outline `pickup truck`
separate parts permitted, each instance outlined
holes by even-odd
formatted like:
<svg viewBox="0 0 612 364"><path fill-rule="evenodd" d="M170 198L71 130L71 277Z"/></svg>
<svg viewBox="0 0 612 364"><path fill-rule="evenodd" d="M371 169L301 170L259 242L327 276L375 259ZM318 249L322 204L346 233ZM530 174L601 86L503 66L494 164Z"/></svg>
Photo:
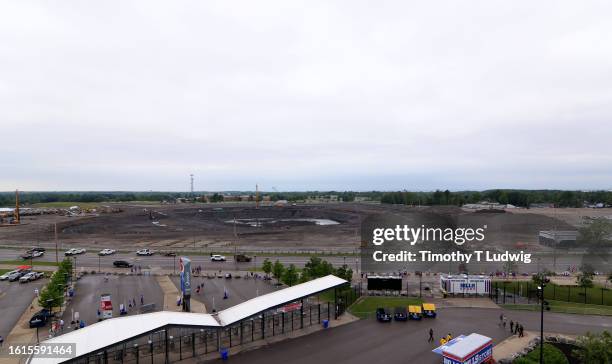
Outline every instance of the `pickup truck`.
<svg viewBox="0 0 612 364"><path fill-rule="evenodd" d="M150 256L154 254L154 252L152 250L148 249L141 249L137 251L136 254L140 256Z"/></svg>

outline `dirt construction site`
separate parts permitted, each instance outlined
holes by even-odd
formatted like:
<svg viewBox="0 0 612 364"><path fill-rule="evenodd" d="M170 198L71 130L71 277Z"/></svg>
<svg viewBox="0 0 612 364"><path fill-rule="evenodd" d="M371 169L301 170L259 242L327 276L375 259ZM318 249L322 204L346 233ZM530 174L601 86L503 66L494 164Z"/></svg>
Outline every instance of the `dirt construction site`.
<svg viewBox="0 0 612 364"><path fill-rule="evenodd" d="M545 248L537 243L539 230L575 230L577 226L564 219L556 217L549 212L523 210L494 212L470 211L456 207L417 207L371 204L341 203L292 205L283 207L265 206L256 207L252 204L134 204L113 204L112 212L85 213L68 215L44 214L23 216L20 225L0 228L0 245L13 247L54 246L56 225L58 242L63 250L72 247L130 249L148 247L157 250L192 251L225 251L330 252L347 253L356 252L360 246L362 221L372 216L388 216L409 224L424 220L415 217L427 216L427 221L448 226L470 225L475 226L488 225L486 240L481 243L486 249L527 249L538 251ZM576 213L582 215L589 212L580 211ZM565 212L559 216L567 216L570 212Z"/></svg>

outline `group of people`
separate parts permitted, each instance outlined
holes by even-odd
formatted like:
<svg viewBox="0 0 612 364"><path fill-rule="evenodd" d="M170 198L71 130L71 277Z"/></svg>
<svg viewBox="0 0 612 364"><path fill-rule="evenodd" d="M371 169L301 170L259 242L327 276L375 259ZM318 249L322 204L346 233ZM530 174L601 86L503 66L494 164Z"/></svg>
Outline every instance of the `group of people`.
<svg viewBox="0 0 612 364"><path fill-rule="evenodd" d="M142 269L143 268L139 265L131 267L130 268L131 273L141 273Z"/></svg>
<svg viewBox="0 0 612 364"><path fill-rule="evenodd" d="M523 325L513 321L514 320L510 320L510 330L513 335L518 335L518 337L524 337L524 330ZM500 319L499 326L504 328L505 330L507 326L507 318L504 314L500 314Z"/></svg>
<svg viewBox="0 0 612 364"><path fill-rule="evenodd" d="M194 274L200 275L202 270L202 267L200 265L196 266L198 267L192 268L192 274L196 275Z"/></svg>
<svg viewBox="0 0 612 364"><path fill-rule="evenodd" d="M453 339L453 337L451 333L449 333L445 336L442 336L439 341L440 345L444 345L449 342ZM434 337L434 333L433 328L430 328L428 342L433 342L435 341Z"/></svg>

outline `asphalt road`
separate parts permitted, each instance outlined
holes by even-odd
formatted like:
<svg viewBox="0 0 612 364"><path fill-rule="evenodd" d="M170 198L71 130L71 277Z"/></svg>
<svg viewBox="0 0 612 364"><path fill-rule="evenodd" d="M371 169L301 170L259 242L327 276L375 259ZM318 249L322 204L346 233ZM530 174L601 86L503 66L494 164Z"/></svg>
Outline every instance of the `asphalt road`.
<svg viewBox="0 0 612 364"><path fill-rule="evenodd" d="M402 363L439 364L442 358L431 351L437 344L440 337L449 333L454 336L476 332L491 337L495 345L510 335L509 330L498 327L499 314L503 311L511 319L519 322L528 330L535 331L539 330L539 313L523 311L505 311L497 309L449 308L439 310L438 318L407 322L379 323L374 319L367 319L302 337L288 340L251 351L240 353L231 358L232 363L264 364L273 363L312 364L330 364L349 363L354 364L389 363ZM612 317L570 315L566 314L545 313L545 331L572 334L582 334L588 331L612 330ZM433 328L436 341L435 345L427 343L429 328ZM216 363L223 362L217 359Z"/></svg>
<svg viewBox="0 0 612 364"><path fill-rule="evenodd" d="M35 295L34 290L39 289L47 282L47 279L40 279L36 281L22 284L16 282L0 281L0 312L1 316L0 323L0 336L6 338L25 310L28 309Z"/></svg>
<svg viewBox="0 0 612 364"><path fill-rule="evenodd" d="M77 266L109 268L114 260L125 260L144 267L159 267L165 269L178 269L178 257L167 257L157 254L150 256L138 256L134 253L118 253L108 256L99 257L96 250L75 256L77 260ZM266 258L272 261L278 260L285 265L293 264L298 267L303 267L309 260L310 256L257 256L250 262L234 262L232 255L226 255L227 262L211 262L209 255L188 255L192 262L192 266L200 266L205 270L245 270L256 267L260 267ZM582 262L582 255L560 254L554 260L552 255L547 254L538 259L534 256L530 264L517 264L517 273L534 273L544 268L558 272L562 272L573 266L577 268ZM409 271L458 272L458 263L425 263L414 262L400 267ZM361 258L353 255L345 256L327 256L321 257L336 267L346 264L355 271L361 271ZM477 274L481 273L488 274L502 269L502 264L498 262L471 262L468 266L469 271ZM10 249L0 249L0 260L19 260L24 251ZM55 252L49 249L43 257L36 258L35 261L55 261ZM59 259L63 259L64 255L62 250L59 254Z"/></svg>
<svg viewBox="0 0 612 364"><path fill-rule="evenodd" d="M84 254L76 255L77 266L96 267L108 268L112 266L113 261L118 260L125 260L144 267L160 267L164 269L178 269L178 257L167 257L157 254L150 256L138 256L134 253L118 253L108 256L98 256L96 252L88 252ZM293 264L298 267L302 267L310 260L310 256L273 256L257 257L250 262L234 262L233 257L229 255L226 255L227 262L211 262L209 256L205 255L193 255L188 257L192 260L192 267L201 266L206 270L246 270L257 266L260 267L266 258L273 262L278 259L282 263L286 265ZM359 258L354 256L340 257L325 257L324 259L336 266L340 266L346 263L355 269L359 264ZM5 260L19 260L23 252L21 251L9 249L0 249L0 261ZM44 256L33 259L36 261L44 261L55 262L55 252L51 251L47 251ZM60 252L59 258L60 260L64 258L63 252ZM30 261L23 261L27 264Z"/></svg>
<svg viewBox="0 0 612 364"><path fill-rule="evenodd" d="M136 310L129 310L129 314L136 314L140 308L140 294L144 295L144 304L155 303L157 311L163 308L163 294L161 289L153 276L121 276L109 275L109 279L106 283L102 275L87 275L78 280L76 286L75 295L65 312L63 318L67 325L70 323L73 312L79 312L80 319L89 324L97 323L97 312L100 300L100 295L106 293L110 293L112 298L113 308L113 317L119 317L119 304L123 303L127 306L129 299L134 299L138 302Z"/></svg>
<svg viewBox="0 0 612 364"><path fill-rule="evenodd" d="M212 313L213 307L217 312L243 302L260 295L266 294L274 291L278 288L270 281L266 281L259 279L233 279L217 278L211 279L193 276L192 279L192 298L204 302L208 311ZM180 277L172 277L172 280L180 291ZM195 287L200 284L204 284L204 289L197 295ZM224 299L224 291L226 290L228 294L228 298Z"/></svg>

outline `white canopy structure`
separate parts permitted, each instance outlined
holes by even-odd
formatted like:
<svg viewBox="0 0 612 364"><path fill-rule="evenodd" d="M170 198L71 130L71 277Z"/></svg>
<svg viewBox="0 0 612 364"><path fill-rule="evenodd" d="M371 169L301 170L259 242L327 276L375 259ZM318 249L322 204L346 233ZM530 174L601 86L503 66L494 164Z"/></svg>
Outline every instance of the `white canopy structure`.
<svg viewBox="0 0 612 364"><path fill-rule="evenodd" d="M253 316L267 310L284 305L289 303L347 283L347 281L333 275L330 275L264 295L254 298L219 312L218 319L222 326L227 326Z"/></svg>
<svg viewBox="0 0 612 364"><path fill-rule="evenodd" d="M76 343L76 357L81 356L130 339L142 335L162 329L167 326L194 326L216 328L220 326L213 316L208 314L163 311L151 313L122 317L105 320L45 341L52 344L65 343ZM33 357L30 363L43 364L55 364L68 359L42 358Z"/></svg>
<svg viewBox="0 0 612 364"><path fill-rule="evenodd" d="M215 315L198 313L189 313L165 311L108 319L48 340L44 342L53 344L64 343L69 344L76 343L76 358L116 345L147 334L162 330L166 327L175 326L209 328L221 328L251 317L267 310L272 309L347 283L347 281L332 275L324 277L257 297L222 311ZM72 359L44 358L33 356L29 364L56 364Z"/></svg>

